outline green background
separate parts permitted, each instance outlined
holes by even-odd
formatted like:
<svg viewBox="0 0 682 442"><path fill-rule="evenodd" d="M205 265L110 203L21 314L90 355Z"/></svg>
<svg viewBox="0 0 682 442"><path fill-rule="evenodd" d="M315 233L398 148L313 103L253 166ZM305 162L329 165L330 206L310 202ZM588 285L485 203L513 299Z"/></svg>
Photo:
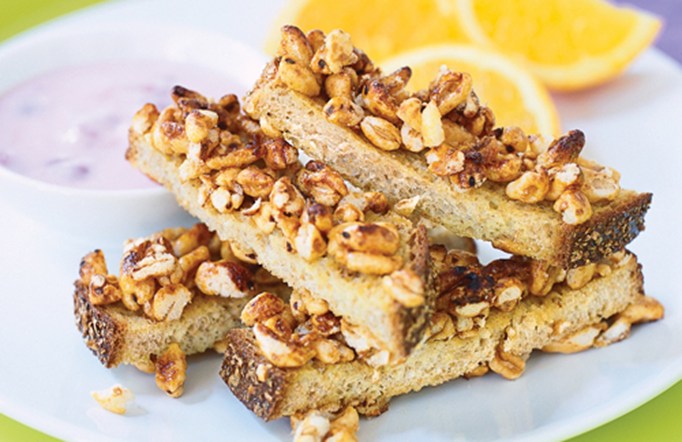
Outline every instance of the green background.
<svg viewBox="0 0 682 442"><path fill-rule="evenodd" d="M571 440L571 442L648 441L682 441L682 381L677 384L661 395L635 410L607 424ZM21 31L68 12L99 2L98 0L0 0L0 40L3 40ZM28 441L45 442L58 440L34 430L0 414L0 441Z"/></svg>

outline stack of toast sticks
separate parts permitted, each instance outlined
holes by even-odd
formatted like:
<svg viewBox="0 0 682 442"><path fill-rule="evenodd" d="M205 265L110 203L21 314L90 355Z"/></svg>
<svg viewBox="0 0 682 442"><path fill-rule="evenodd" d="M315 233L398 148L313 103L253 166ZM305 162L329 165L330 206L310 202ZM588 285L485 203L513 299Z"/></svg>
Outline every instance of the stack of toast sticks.
<svg viewBox="0 0 682 442"><path fill-rule="evenodd" d="M386 411L391 397L490 371L512 380L521 375L532 350L569 353L610 344L626 338L633 324L662 318L663 306L643 293L641 266L625 246L641 232L652 195L619 188L619 172L581 157L585 136L578 130L552 140L511 127L496 127L493 112L477 99L469 74L443 69L426 90L409 90L410 67L383 74L343 31L305 33L293 26L284 26L279 51L241 105L234 94L215 101L178 86L172 90L173 105L160 111L148 103L133 118L127 157L132 165L174 193L179 204L203 223L190 228L172 228L126 243L119 276L110 275L100 250L84 257L74 297L76 320L88 346L107 368L126 363L156 374L156 383L171 396L183 394L185 356L214 348L225 354L220 375L235 397L265 421L290 415L299 440L354 440L358 414L374 416ZM484 264L478 260L471 238L488 241L511 256ZM313 159L301 163L300 152Z"/></svg>

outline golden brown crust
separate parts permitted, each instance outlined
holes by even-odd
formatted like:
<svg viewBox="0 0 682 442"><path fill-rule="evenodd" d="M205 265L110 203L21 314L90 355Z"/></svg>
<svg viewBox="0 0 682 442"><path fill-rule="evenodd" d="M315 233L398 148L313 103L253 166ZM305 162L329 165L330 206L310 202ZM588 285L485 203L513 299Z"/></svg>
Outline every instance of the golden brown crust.
<svg viewBox="0 0 682 442"><path fill-rule="evenodd" d="M420 342L432 312L434 303L437 296L437 292L434 287L435 282L433 276L430 272L430 265L429 242L426 229L423 225L419 225L416 230L411 240L411 259L409 265L414 272L425 279L426 283L430 288L424 292L429 297L422 306L409 309L400 309L399 313L396 317L396 329L403 328L407 350L406 355Z"/></svg>
<svg viewBox="0 0 682 442"><path fill-rule="evenodd" d="M559 230L553 259L545 259L546 261L560 263L557 267L572 268L598 261L622 249L639 235L641 231L645 230L644 218L650 206L653 194L649 193L638 193L631 191L623 190L617 199L606 206L596 206L592 217L586 222L580 225L558 224ZM494 246L509 253L523 255L525 250L523 245L515 242L501 240L492 242Z"/></svg>
<svg viewBox="0 0 682 442"><path fill-rule="evenodd" d="M425 226L419 224L411 240L411 253L410 266L414 272L421 276L425 276L429 269L429 240Z"/></svg>
<svg viewBox="0 0 682 442"><path fill-rule="evenodd" d="M650 206L652 198L652 193L628 193L628 197L619 199L610 205L607 211L596 209L592 217L584 224L571 226L564 224L561 236L566 239L561 241L562 248L557 252L560 261L568 263L567 267L574 267L597 261L622 249L633 240L645 229L644 218Z"/></svg>
<svg viewBox="0 0 682 442"><path fill-rule="evenodd" d="M258 347L250 330L242 329L235 329L227 333L227 348L220 372L220 376L234 394L244 405L258 416L267 421L279 417L281 414L277 407L285 396L284 390L287 383L287 370L273 365L258 351ZM258 379L258 371L266 373L262 381Z"/></svg>
<svg viewBox="0 0 682 442"><path fill-rule="evenodd" d="M87 346L95 355L105 367L110 368L119 365L119 351L123 341L122 337L125 332L125 324L115 320L103 309L91 304L88 298L88 288L78 279L74 284L75 288L73 296L74 306L74 313L76 324Z"/></svg>

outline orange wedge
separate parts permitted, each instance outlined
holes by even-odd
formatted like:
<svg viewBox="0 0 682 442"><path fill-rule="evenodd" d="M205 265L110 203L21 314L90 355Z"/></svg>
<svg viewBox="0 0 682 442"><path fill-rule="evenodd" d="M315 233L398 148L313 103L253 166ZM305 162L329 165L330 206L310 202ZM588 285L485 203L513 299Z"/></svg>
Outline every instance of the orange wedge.
<svg viewBox="0 0 682 442"><path fill-rule="evenodd" d="M266 43L266 51L271 54L275 53L279 42L281 26L285 24L296 25L306 32L313 29L320 29L327 33L334 29L342 29L352 36L354 45L365 51L373 61L377 61L400 52L430 44L446 42L463 42L465 37L458 26L452 26L457 23L455 4L450 0L290 0L272 27Z"/></svg>
<svg viewBox="0 0 682 442"><path fill-rule="evenodd" d="M660 30L661 24L656 17L632 8L614 6L602 0L510 0L502 2L498 0L453 0L456 6L459 25L471 40L477 44L495 48L502 53L516 57L527 65L537 77L554 90L573 90L596 85L614 77L624 70L634 58L651 44Z"/></svg>
<svg viewBox="0 0 682 442"><path fill-rule="evenodd" d="M467 72L472 75L474 89L482 102L490 107L494 112L497 126L518 126L530 134L540 134L555 136L560 134L560 124L556 109L545 87L526 70L507 58L495 52L467 45L439 45L424 48L399 55L380 64L386 73L403 66L411 66L413 74L409 84L410 89L417 90L426 87L436 76L441 66L446 65L450 70Z"/></svg>

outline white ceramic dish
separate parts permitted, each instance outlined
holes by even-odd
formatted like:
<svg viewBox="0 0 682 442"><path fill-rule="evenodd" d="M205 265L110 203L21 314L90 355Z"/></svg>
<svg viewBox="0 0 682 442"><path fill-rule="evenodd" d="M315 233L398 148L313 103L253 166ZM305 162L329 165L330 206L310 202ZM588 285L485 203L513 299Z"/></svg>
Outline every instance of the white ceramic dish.
<svg viewBox="0 0 682 442"><path fill-rule="evenodd" d="M3 69L0 79L0 93L25 80L69 66L121 60L147 59L189 63L225 74L226 84L237 84L236 93L242 94L261 70L265 58L256 51L234 41L222 34L174 25L152 25L131 21L124 26L114 23L82 24L76 27L62 27L47 31L32 32L11 41L0 48L0 65ZM0 195L25 213L52 228L86 239L100 239L103 232L120 242L131 235L142 235L150 229L158 219L165 219L171 224L187 223L190 218L177 205L174 198L163 187L128 190L87 190L51 184L25 177L0 166Z"/></svg>
<svg viewBox="0 0 682 442"><path fill-rule="evenodd" d="M679 234L682 151L677 135L682 94L682 75L678 65L654 50L644 55L623 77L605 87L570 96L557 97L565 128L580 127L588 134L587 155L612 165L622 172L624 186L655 192L654 204L647 218L647 230L632 245L644 266L647 293L659 298L666 306L666 320L637 328L627 341L605 349L567 356L534 354L523 377L512 383L491 375L467 382L458 381L395 399L386 415L361 422L360 440L477 440L514 439L546 441L564 439L618 417L664 390L682 377L682 279L677 277L682 238ZM105 371L82 343L72 321L71 287L81 255L108 239L104 231L99 242L84 244L66 240L44 230L0 201L0 232L12 232L0 250L0 269L12 269L10 277L0 278L0 292L3 299L0 320L4 331L0 336L4 357L0 369L0 411L33 427L67 440L288 440L290 429L285 420L264 424L237 401L216 375L221 358L214 354L191 359L185 396L175 401L164 396L155 386L152 377L127 367ZM199 2L165 1L119 2L80 13L42 28L46 32L68 26L140 19L221 29L258 45L278 6L264 0L240 3L206 0ZM122 383L136 392L139 408L132 416L120 417L101 410L89 396L89 391L107 387L115 383ZM119 247L104 249L113 263L120 255ZM154 228L168 227L168 221L159 219Z"/></svg>

